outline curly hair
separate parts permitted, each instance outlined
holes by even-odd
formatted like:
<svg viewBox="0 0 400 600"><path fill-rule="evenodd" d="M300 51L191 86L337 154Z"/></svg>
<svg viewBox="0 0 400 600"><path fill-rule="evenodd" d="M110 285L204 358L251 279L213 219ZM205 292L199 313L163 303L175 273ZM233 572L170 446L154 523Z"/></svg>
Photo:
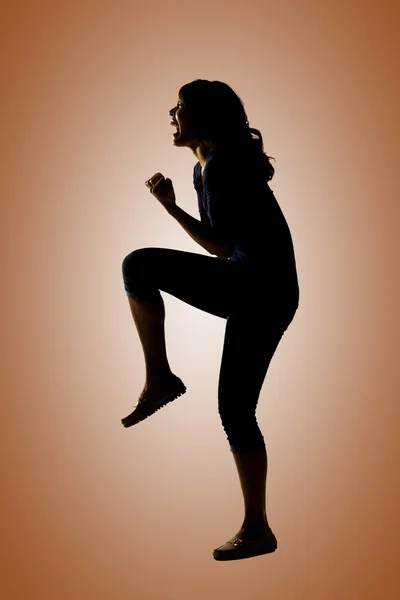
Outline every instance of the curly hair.
<svg viewBox="0 0 400 600"><path fill-rule="evenodd" d="M261 132L257 129L250 127L243 102L230 86L223 82L198 79L182 86L179 91L180 96L193 116L198 131L199 137L205 145L209 144L222 149L227 153L234 152L235 158L240 160L242 166L251 166L264 181L270 181L276 171L270 162L270 158L264 151L264 146Z"/></svg>

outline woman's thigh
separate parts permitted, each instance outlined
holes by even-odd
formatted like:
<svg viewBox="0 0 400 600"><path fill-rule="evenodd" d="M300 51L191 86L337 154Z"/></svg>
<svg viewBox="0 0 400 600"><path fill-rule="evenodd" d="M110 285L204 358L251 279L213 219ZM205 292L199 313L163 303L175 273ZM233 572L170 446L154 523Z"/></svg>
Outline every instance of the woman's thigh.
<svg viewBox="0 0 400 600"><path fill-rule="evenodd" d="M290 314L281 312L278 306L259 302L255 302L246 309L242 306L235 309L227 318L218 387L218 406L220 415L227 420L245 419L254 415L263 383L273 356L297 309L293 309Z"/></svg>
<svg viewBox="0 0 400 600"><path fill-rule="evenodd" d="M125 291L127 295L135 298L150 299L155 298L159 295L159 291L163 291L198 309L225 319L246 293L247 272L243 265L214 257L179 250L149 247L135 250L125 257L122 267Z"/></svg>

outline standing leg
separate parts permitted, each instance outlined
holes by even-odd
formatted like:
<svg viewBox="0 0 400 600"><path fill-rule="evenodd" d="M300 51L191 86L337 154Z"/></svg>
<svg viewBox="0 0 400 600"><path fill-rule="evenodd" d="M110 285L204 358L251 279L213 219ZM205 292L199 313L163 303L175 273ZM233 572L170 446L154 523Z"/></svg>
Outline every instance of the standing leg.
<svg viewBox="0 0 400 600"><path fill-rule="evenodd" d="M268 523L266 515L265 499L267 464L266 448L262 448L240 452L232 452L239 476L245 504L245 517L242 525L238 532L229 540L214 550L213 554L214 560L230 560L243 559L274 552L278 546L276 538Z"/></svg>
<svg viewBox="0 0 400 600"><path fill-rule="evenodd" d="M266 514L266 488L267 466L267 454L265 444L262 448L243 452L232 452L238 473L244 501L244 510L245 514L243 523L238 533L251 535L260 532L267 531L269 527Z"/></svg>
<svg viewBox="0 0 400 600"><path fill-rule="evenodd" d="M270 362L283 334L284 328L280 328L276 321L276 316L268 317L253 307L253 312L240 310L228 317L226 328L218 391L220 416L229 441L238 474L244 502L244 519L241 527L232 540L214 550L214 557L218 560L227 560L247 557L274 551L277 546L277 541L269 526L266 510L267 454L264 439L258 425L255 413L259 396ZM234 544L237 538L250 544L254 541L254 547Z"/></svg>

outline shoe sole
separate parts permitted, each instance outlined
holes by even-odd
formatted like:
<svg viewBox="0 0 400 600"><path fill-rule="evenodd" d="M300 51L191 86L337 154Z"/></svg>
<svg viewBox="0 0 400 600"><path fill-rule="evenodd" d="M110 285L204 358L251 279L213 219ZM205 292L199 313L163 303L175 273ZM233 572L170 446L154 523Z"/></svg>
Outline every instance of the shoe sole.
<svg viewBox="0 0 400 600"><path fill-rule="evenodd" d="M232 552L228 551L224 551L220 553L214 551L213 558L218 561L222 561L237 560L259 556L275 552L278 548L270 548L272 549L267 549L260 551L255 552L245 551L241 550L240 554L232 549Z"/></svg>
<svg viewBox="0 0 400 600"><path fill-rule="evenodd" d="M145 404L145 401L137 406L131 414L121 420L121 422L125 428L127 428L140 422L144 420L168 404L184 394L187 390L186 386L181 381L181 388L179 391L178 389L173 392L165 397L159 405L155 407L150 404Z"/></svg>

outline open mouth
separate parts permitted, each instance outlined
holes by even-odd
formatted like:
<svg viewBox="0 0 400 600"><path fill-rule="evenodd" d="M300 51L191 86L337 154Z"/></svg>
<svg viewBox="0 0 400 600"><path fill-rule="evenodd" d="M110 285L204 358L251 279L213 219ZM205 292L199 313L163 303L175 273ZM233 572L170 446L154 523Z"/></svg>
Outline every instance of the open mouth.
<svg viewBox="0 0 400 600"><path fill-rule="evenodd" d="M180 127L179 129L178 123L173 120L172 119L171 124L172 126L176 127L176 131L173 135L173 137L177 137L178 136L180 132Z"/></svg>

